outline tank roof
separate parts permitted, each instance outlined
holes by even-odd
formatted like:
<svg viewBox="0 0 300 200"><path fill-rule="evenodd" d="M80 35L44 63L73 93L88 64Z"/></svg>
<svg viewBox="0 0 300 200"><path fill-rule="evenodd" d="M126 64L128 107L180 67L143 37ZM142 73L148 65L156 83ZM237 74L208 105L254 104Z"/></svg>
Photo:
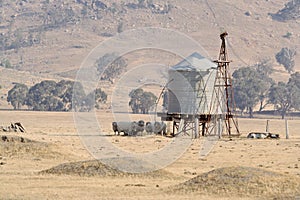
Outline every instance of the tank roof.
<svg viewBox="0 0 300 200"><path fill-rule="evenodd" d="M177 64L171 67L170 66L170 70L183 71L205 71L211 69L215 69L217 68L217 64L208 59L196 52L195 52Z"/></svg>

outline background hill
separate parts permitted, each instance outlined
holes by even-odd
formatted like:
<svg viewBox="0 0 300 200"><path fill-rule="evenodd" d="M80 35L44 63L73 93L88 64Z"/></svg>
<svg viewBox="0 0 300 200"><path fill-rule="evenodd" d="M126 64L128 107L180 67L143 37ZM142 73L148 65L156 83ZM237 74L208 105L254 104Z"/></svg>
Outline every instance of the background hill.
<svg viewBox="0 0 300 200"><path fill-rule="evenodd" d="M141 0L109 1L89 0L46 0L42 1L32 0L18 0L6 1L0 0L1 14L0 21L0 40L2 48L0 55L2 66L0 70L0 83L2 87L0 91L1 105L7 104L5 100L7 92L12 86L13 81L32 85L43 79L59 80L64 78L73 79L83 60L93 48L102 41L120 32L141 27L159 27L172 29L184 33L199 42L207 51L211 59L215 59L218 55L220 43L219 34L225 30L229 33L228 41L230 59L234 61L231 66L233 70L241 66L252 65L266 58L271 58L277 71L273 75L276 80L287 80L289 76L276 62L274 55L284 47L299 49L300 41L300 28L299 9L300 1L288 4L287 0L240 1L214 0L171 0L167 2L158 0L145 1ZM300 54L297 53L295 70L300 70ZM128 64L136 64L137 57L129 56ZM109 88L108 82L105 87Z"/></svg>

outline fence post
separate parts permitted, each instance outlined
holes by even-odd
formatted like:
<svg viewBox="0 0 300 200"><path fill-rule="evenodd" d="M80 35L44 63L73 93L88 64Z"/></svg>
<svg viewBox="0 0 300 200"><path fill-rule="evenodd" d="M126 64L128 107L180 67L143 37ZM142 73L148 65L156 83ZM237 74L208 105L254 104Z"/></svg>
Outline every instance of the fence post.
<svg viewBox="0 0 300 200"><path fill-rule="evenodd" d="M266 133L269 133L269 120L267 120L266 129Z"/></svg>
<svg viewBox="0 0 300 200"><path fill-rule="evenodd" d="M289 139L289 134L288 121L289 120L285 119L285 123L286 133L286 139Z"/></svg>

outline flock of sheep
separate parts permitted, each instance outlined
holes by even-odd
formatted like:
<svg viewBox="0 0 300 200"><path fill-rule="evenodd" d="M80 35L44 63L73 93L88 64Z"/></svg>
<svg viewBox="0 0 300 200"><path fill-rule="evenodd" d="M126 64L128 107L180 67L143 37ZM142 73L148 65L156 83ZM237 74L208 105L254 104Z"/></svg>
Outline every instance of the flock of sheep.
<svg viewBox="0 0 300 200"><path fill-rule="evenodd" d="M166 124L163 122L148 122L145 124L146 123L142 120L141 120L137 122L136 121L130 122L112 122L112 128L115 134L115 135L119 135L123 132L124 135L129 136L136 136L143 133L144 131L148 134L153 134L151 133L158 134L166 134Z"/></svg>

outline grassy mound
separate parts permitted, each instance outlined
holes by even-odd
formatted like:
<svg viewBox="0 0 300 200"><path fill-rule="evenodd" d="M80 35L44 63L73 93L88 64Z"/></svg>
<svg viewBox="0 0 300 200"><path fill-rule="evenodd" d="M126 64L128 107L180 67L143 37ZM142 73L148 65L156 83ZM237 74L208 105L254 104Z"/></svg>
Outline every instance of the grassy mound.
<svg viewBox="0 0 300 200"><path fill-rule="evenodd" d="M221 196L242 196L271 197L290 198L294 198L300 195L300 180L296 178L274 172L264 170L256 168L244 167L229 167L225 168L221 168L202 174L176 186L168 189L169 192L190 193L190 192L202 194L209 194Z"/></svg>
<svg viewBox="0 0 300 200"><path fill-rule="evenodd" d="M19 136L15 136L1 135L0 138L0 156L11 158L31 159L32 158L44 158L51 159L59 157L63 156L59 153L60 152L55 151L53 147L49 144L32 140Z"/></svg>
<svg viewBox="0 0 300 200"><path fill-rule="evenodd" d="M41 171L40 173L45 174L69 175L90 176L120 176L124 175L124 173L118 170L109 167L96 160L91 160L93 161L82 161L78 162L64 163L46 170Z"/></svg>
<svg viewBox="0 0 300 200"><path fill-rule="evenodd" d="M104 164L98 160L90 160L88 161L84 161L65 163L59 165L46 170L41 171L40 174L46 174L67 175L74 175L90 177L93 176L101 176L101 177L105 176L126 177L130 176L135 177L161 178L177 178L172 174L163 170L159 170L151 172L141 173L132 173L124 172L122 171Z"/></svg>

